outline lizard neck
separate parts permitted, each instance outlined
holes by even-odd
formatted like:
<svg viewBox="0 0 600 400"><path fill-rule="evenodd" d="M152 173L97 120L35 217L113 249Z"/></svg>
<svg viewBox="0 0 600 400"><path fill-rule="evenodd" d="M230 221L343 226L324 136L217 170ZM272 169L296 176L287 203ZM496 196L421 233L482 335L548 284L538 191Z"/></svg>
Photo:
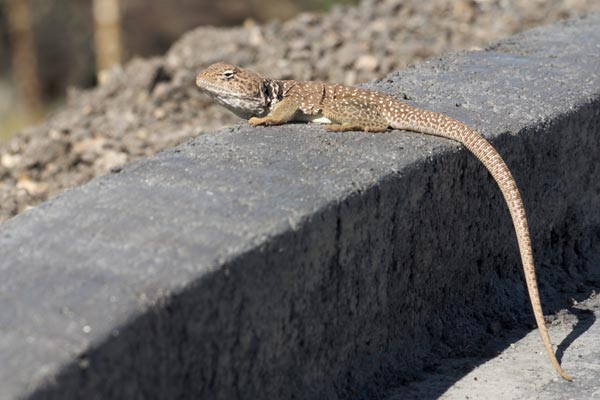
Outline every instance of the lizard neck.
<svg viewBox="0 0 600 400"><path fill-rule="evenodd" d="M282 100L284 93L283 81L271 79L263 78L257 85L258 89L254 94L250 93L244 93L235 99L228 99L226 100L217 98L218 101L231 111L243 119L247 119L251 117L263 117L270 113L278 102Z"/></svg>
<svg viewBox="0 0 600 400"><path fill-rule="evenodd" d="M282 81L278 80L265 78L261 85L261 99L266 109L264 115L265 115L271 112L276 104L283 99L284 91L284 85Z"/></svg>

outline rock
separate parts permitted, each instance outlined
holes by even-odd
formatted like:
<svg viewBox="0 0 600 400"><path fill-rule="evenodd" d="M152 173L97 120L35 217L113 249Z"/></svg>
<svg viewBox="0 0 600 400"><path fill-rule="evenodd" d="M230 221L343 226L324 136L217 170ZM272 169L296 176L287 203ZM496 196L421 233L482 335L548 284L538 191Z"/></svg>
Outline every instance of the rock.
<svg viewBox="0 0 600 400"><path fill-rule="evenodd" d="M121 166L127 162L128 157L126 153L119 152L112 150L106 150L100 157L95 160L94 167L98 174L103 174L114 168Z"/></svg>
<svg viewBox="0 0 600 400"><path fill-rule="evenodd" d="M33 196L37 196L44 193L48 192L48 183L35 181L31 179L26 175L22 175L22 176L18 178L16 188L25 190L29 195Z"/></svg>

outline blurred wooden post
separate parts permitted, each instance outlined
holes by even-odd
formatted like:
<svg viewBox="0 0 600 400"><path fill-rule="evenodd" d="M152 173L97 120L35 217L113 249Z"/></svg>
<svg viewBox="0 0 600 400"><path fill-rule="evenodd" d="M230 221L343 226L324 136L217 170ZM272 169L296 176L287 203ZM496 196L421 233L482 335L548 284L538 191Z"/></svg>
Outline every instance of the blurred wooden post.
<svg viewBox="0 0 600 400"><path fill-rule="evenodd" d="M5 0L4 3L10 37L12 58L12 71L20 102L29 119L38 120L42 115L43 108L42 103L37 61L30 9L27 0Z"/></svg>
<svg viewBox="0 0 600 400"><path fill-rule="evenodd" d="M93 0L93 15L95 27L95 35L94 33L96 52L96 69L98 80L102 84L103 78L103 71L121 62L121 37L120 14L120 0Z"/></svg>

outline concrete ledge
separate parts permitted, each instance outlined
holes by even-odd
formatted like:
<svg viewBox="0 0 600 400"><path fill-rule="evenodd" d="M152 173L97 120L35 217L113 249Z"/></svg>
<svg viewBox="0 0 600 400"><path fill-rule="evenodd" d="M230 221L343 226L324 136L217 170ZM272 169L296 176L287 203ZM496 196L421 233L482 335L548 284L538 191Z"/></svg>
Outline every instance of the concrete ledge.
<svg viewBox="0 0 600 400"><path fill-rule="evenodd" d="M396 130L387 134L325 133L320 126L297 124L274 128L253 128L243 125L212 133L77 188L0 226L0 399L141 398L273 399L278 398L377 398L385 388L413 378L440 358L455 354L480 356L496 332L532 322L512 227L500 194L484 168L459 145L440 139ZM455 54L396 73L368 86L416 101L419 105L454 116L484 133L504 157L522 190L529 217L546 312L566 306L567 292L586 296L598 282L592 280L600 235L600 13L582 19L536 30L508 39L482 52Z"/></svg>

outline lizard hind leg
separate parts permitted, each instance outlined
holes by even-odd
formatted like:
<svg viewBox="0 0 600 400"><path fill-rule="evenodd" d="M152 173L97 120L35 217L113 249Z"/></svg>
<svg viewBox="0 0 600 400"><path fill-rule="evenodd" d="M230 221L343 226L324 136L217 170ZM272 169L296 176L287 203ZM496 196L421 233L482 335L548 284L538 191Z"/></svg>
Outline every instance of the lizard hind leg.
<svg viewBox="0 0 600 400"><path fill-rule="evenodd" d="M325 129L329 131L350 131L383 132L387 130L388 126L387 120L377 104L363 101L356 99L343 98L332 102L324 106L322 111L324 116L332 121L332 125L326 125Z"/></svg>

